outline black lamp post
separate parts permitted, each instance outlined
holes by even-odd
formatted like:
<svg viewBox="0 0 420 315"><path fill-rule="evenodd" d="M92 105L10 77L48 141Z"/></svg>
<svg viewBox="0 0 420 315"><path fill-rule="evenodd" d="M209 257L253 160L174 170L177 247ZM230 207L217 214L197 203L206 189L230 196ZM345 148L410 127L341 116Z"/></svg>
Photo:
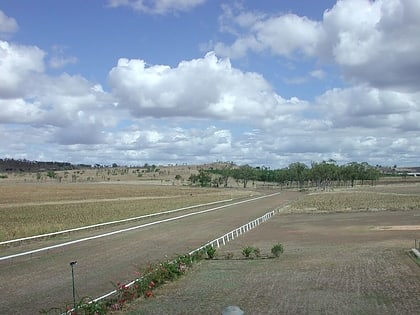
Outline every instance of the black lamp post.
<svg viewBox="0 0 420 315"><path fill-rule="evenodd" d="M72 286L73 296L73 300L74 308L76 308L76 304L75 291L74 272L74 265L78 264L77 263L77 261L74 261L70 262L70 263L72 274Z"/></svg>

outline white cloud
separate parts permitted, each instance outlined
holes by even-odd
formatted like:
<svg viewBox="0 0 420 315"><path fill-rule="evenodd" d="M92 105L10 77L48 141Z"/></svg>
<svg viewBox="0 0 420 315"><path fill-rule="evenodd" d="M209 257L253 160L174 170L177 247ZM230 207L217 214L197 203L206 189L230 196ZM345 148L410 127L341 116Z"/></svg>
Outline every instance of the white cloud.
<svg viewBox="0 0 420 315"><path fill-rule="evenodd" d="M305 17L301 17L294 14L275 15L271 16L257 12L240 12L236 15L231 7L225 5L223 14L220 20L222 24L221 28L222 32L227 30L238 37L233 44L229 46L220 42L215 44L215 53L233 58L243 57L249 50L256 52L260 52L264 50L268 50L275 54L287 56L291 56L296 53L307 55L311 55L315 54L318 44L322 38L323 32L319 22L311 20ZM236 11L239 8L235 7Z"/></svg>
<svg viewBox="0 0 420 315"><path fill-rule="evenodd" d="M19 97L28 93L33 82L32 78L34 74L38 74L44 72L44 64L43 60L45 53L37 47L33 46L24 46L12 44L5 41L0 41L0 98L14 98Z"/></svg>
<svg viewBox="0 0 420 315"><path fill-rule="evenodd" d="M276 94L266 80L259 74L241 71L232 67L228 59L218 59L214 53L209 53L203 58L180 62L176 68L162 65L158 65L147 67L143 60L137 60L119 59L117 66L110 71L109 80L113 93L119 100L119 107L129 109L136 117L181 117L214 118L225 120L239 120L244 119L253 120L256 124L258 119L275 118L294 112L305 103L295 100L288 101Z"/></svg>
<svg viewBox="0 0 420 315"><path fill-rule="evenodd" d="M0 12L0 35L7 36L8 34L15 33L19 28L18 24L14 18L10 17L8 17L1 9Z"/></svg>
<svg viewBox="0 0 420 315"><path fill-rule="evenodd" d="M341 128L351 126L361 126L374 129L379 128L398 129L403 130L408 128L420 131L420 122L416 119L420 117L420 106L419 101L420 93L409 93L387 90L382 90L365 86L357 86L349 88L329 90L317 99L327 117L332 121L335 128Z"/></svg>
<svg viewBox="0 0 420 315"><path fill-rule="evenodd" d="M45 74L44 59L45 53L37 47L12 44L0 40L0 122L7 125L14 124L20 124L22 128L26 125L31 125L37 128L41 134L43 130L49 130L44 141L55 143L97 143L102 141L104 128L114 125L118 120L118 116L115 112L115 107L111 106L113 99L109 94L104 92L101 86L93 83L80 76L73 76L65 74L55 77Z"/></svg>
<svg viewBox="0 0 420 315"><path fill-rule="evenodd" d="M108 6L113 7L127 6L137 11L152 14L166 14L171 12L175 12L188 11L197 6L202 4L207 0L156 0L152 1L142 0L108 0Z"/></svg>
<svg viewBox="0 0 420 315"><path fill-rule="evenodd" d="M14 124L19 123L17 124L33 123L41 120L42 118L43 112L37 104L27 102L23 99L0 99L0 109L1 107L0 116L0 123Z"/></svg>
<svg viewBox="0 0 420 315"><path fill-rule="evenodd" d="M216 53L234 58L243 56L249 51L259 52L267 50L277 55L296 58L300 56L317 58L323 62L336 64L340 67L345 78L352 83L366 83L379 88L391 88L400 90L411 91L417 90L420 79L420 40L418 33L420 26L420 2L416 0L379 0L375 1L359 0L340 0L329 10L325 11L322 21L317 21L291 14L274 15L270 16L260 15L254 19L247 19L253 22L246 24L237 22L245 13L231 14L232 25L236 25L237 39L230 45L220 42L215 44Z"/></svg>

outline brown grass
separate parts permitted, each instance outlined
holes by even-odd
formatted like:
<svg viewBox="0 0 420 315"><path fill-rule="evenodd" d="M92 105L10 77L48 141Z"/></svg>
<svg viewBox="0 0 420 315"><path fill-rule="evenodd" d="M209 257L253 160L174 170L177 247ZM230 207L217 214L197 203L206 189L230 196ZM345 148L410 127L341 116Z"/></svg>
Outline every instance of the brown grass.
<svg viewBox="0 0 420 315"><path fill-rule="evenodd" d="M11 184L1 186L0 199L0 241L58 231L66 229L132 217L199 204L249 195L249 192L243 191L215 189L209 189L175 186L148 186L128 184Z"/></svg>
<svg viewBox="0 0 420 315"><path fill-rule="evenodd" d="M284 209L284 213L324 213L335 212L358 211L398 210L407 210L420 209L420 195L406 194L385 193L380 191L373 192L365 191L352 191L346 191L315 193L309 194L290 205L290 207Z"/></svg>

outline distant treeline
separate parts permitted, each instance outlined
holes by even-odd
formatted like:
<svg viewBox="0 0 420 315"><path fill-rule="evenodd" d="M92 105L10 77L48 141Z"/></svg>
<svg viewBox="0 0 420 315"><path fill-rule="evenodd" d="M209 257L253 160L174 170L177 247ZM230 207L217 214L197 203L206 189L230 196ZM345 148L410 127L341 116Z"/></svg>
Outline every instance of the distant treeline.
<svg viewBox="0 0 420 315"><path fill-rule="evenodd" d="M70 170L91 167L90 165L86 165L80 164L74 165L70 163L66 162L52 162L36 161L32 161L24 159L10 159L6 158L4 159L0 159L0 172L30 172L47 171Z"/></svg>
<svg viewBox="0 0 420 315"><path fill-rule="evenodd" d="M238 182L242 183L245 189L249 182L259 181L265 183L275 183L281 186L304 188L305 187L317 187L322 189L326 189L335 186L354 186L356 182L363 185L365 183L373 184L380 177L381 173L377 167L372 166L365 162L362 163L352 162L345 165L338 165L334 160L330 160L319 163L313 162L310 167L300 162L292 163L288 167L281 169L272 169L265 167L253 167L246 165L237 167L233 165L217 169L201 169L198 175L191 175L189 179L191 182L205 186L227 187L229 178L231 178Z"/></svg>

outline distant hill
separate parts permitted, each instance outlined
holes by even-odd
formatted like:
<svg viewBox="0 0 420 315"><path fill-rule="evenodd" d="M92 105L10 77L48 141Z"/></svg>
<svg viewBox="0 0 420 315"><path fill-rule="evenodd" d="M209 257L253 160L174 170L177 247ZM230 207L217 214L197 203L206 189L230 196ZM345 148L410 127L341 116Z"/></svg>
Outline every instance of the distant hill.
<svg viewBox="0 0 420 315"><path fill-rule="evenodd" d="M74 165L70 163L66 162L52 162L36 161L32 161L24 159L9 159L0 159L0 172L29 172L48 171L67 170L78 169L82 168L91 167L90 165Z"/></svg>

